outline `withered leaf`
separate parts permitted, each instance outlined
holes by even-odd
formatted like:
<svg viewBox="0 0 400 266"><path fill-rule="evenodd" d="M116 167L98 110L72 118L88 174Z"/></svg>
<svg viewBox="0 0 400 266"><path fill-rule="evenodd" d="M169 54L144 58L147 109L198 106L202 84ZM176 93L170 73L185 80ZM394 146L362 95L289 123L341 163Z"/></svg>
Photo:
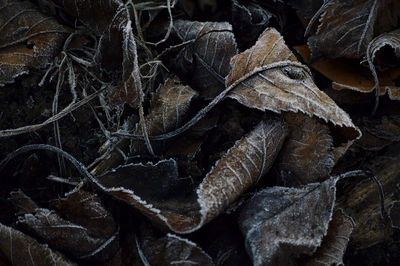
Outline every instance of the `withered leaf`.
<svg viewBox="0 0 400 266"><path fill-rule="evenodd" d="M190 102L199 94L188 86L183 85L179 79L175 77L176 78L169 79L162 85L158 89L152 102L150 112L146 117L146 121L147 129L151 135L158 135L179 127L184 119L184 116L189 107ZM142 129L138 128L137 134L141 134Z"/></svg>
<svg viewBox="0 0 400 266"><path fill-rule="evenodd" d="M55 265L71 266L76 264L71 262L64 256L60 253L52 250L45 244L40 244L35 240L19 231L0 223L0 263L4 263L4 265L36 265L40 266Z"/></svg>
<svg viewBox="0 0 400 266"><path fill-rule="evenodd" d="M387 33L382 34L371 41L369 45L368 45L366 57L371 71L374 77L375 81L375 87L380 89L378 75L374 64L374 60L378 53L384 46L388 46L393 48L395 56L400 60L400 29ZM395 86L389 87L385 89L389 91L390 98L393 99L400 100L400 88Z"/></svg>
<svg viewBox="0 0 400 266"><path fill-rule="evenodd" d="M336 210L333 215L332 220L329 225L328 233L323 240L321 245L315 253L301 265L343 265L343 256L349 241L350 241L350 236L354 228L355 224L351 217L344 214L342 210Z"/></svg>
<svg viewBox="0 0 400 266"><path fill-rule="evenodd" d="M50 246L62 251L71 256L77 259L89 259L93 260L104 261L112 257L118 249L118 228L111 215L101 204L100 200L97 195L78 190L68 195L67 198L53 201L51 204L58 212L41 208L36 209L34 213L29 213L18 217L18 225L45 240Z"/></svg>
<svg viewBox="0 0 400 266"><path fill-rule="evenodd" d="M322 56L333 58L341 57L352 58L360 58L365 55L369 43L373 38L375 33L389 30L393 27L397 26L397 19L399 7L397 1L385 0L353 0L349 1L331 0L324 8L324 12L320 20L320 24L315 35L309 38L309 45L312 51L312 57L315 58ZM392 5L394 10L388 11Z"/></svg>
<svg viewBox="0 0 400 266"><path fill-rule="evenodd" d="M183 85L177 77L168 80L159 87L152 102L149 114L145 116L146 129L147 129L149 135L157 135L168 132L179 127L181 124L192 100L198 95L197 92L192 89L188 86ZM143 128L138 123L136 130L136 134L141 135L143 134ZM131 146L132 151L139 148L137 142L133 142Z"/></svg>
<svg viewBox="0 0 400 266"><path fill-rule="evenodd" d="M325 58L320 59L312 62L311 66L328 78L332 80L332 88L339 90L347 89L362 92L372 92L376 85L373 76L368 69L360 65L359 61L350 59L342 58L331 59ZM392 68L380 71L377 74L379 81L379 94L383 95L388 92L389 97L394 100L400 97L398 88L395 84L395 80L400 77L400 68ZM297 46L295 48L302 56L307 63L310 62L310 52L307 46Z"/></svg>
<svg viewBox="0 0 400 266"><path fill-rule="evenodd" d="M234 57L231 61L232 69L227 78L227 86L230 91L228 96L238 101L245 106L262 110L269 110L279 113L283 111L287 111L296 113L301 112L311 116L315 116L333 124L337 126L347 143L343 144L344 150L361 134L352 122L347 113L337 106L335 102L331 99L323 92L318 89L314 83L309 69L305 66L299 63L293 54L285 44L281 35L274 28L268 28L262 34L259 39L253 47ZM342 155L343 151L337 153Z"/></svg>
<svg viewBox="0 0 400 266"><path fill-rule="evenodd" d="M320 183L316 183L298 188L274 187L265 189L257 193L247 202L243 205L238 218L240 228L245 238L246 249L253 261L253 265L291 265L295 263L296 258L303 254L313 254L321 244L323 238L327 233L329 221L331 220L335 200L336 186L337 178L332 178Z"/></svg>
<svg viewBox="0 0 400 266"><path fill-rule="evenodd" d="M30 1L0 1L0 30L1 36L0 43L0 85L7 83L13 82L14 78L23 74L28 73L31 68L37 69L45 67L53 58L58 52L62 44L68 33L67 29L58 23L56 19L42 14Z"/></svg>
<svg viewBox="0 0 400 266"><path fill-rule="evenodd" d="M107 192L121 199L126 201L159 224L177 233L189 233L196 230L217 216L232 203L245 191L251 187L268 171L281 147L287 133L287 129L283 121L276 119L271 119L263 122L258 125L242 139L236 142L234 146L217 162L198 187L195 196L190 188L186 191L192 193L175 193L163 194L167 197L160 198L160 183L168 181L157 181L157 179L165 180L165 176L150 168L156 174L152 176L153 182L141 182L142 178L139 173L136 177L133 171L128 171L123 178L114 178L120 173L118 168L98 178L105 187ZM105 181L105 180L131 180L129 188L117 183ZM186 196L186 200L178 198ZM145 185L151 185L146 190ZM155 164L153 168L159 166Z"/></svg>
<svg viewBox="0 0 400 266"><path fill-rule="evenodd" d="M182 265L215 265L209 255L205 252L193 242L183 238L177 236L172 234L168 234L161 238L157 239L153 241L144 241L141 245L144 255L150 265L171 265L175 264Z"/></svg>
<svg viewBox="0 0 400 266"><path fill-rule="evenodd" d="M263 33L257 42L253 47L234 57L231 62L232 66L232 70L227 79L227 86L234 86L229 96L230 97L251 108L256 108L262 110L270 110L279 113L282 111L302 112L310 116L314 115L336 125L349 127L356 130L347 113L342 110L324 93L317 88L312 79L311 73L308 68L298 62L296 58L285 44L281 35L274 28L268 28Z"/></svg>
<svg viewBox="0 0 400 266"><path fill-rule="evenodd" d="M294 186L323 181L324 179L328 177L331 170L334 165L333 144L333 140L330 134L329 127L317 120L304 115L288 113L284 115L290 131L289 135L276 161L274 169L278 176L278 181L283 183L286 186Z"/></svg>
<svg viewBox="0 0 400 266"><path fill-rule="evenodd" d="M194 22L182 20L176 20L174 23L173 34L177 36L182 42L189 42L178 54L173 65L176 68L178 73L182 73L192 87L199 90L200 95L206 98L213 98L224 89L224 84L225 76L229 73L230 67L229 63L231 58L237 53L237 48L235 39L232 30L232 26L226 22Z"/></svg>

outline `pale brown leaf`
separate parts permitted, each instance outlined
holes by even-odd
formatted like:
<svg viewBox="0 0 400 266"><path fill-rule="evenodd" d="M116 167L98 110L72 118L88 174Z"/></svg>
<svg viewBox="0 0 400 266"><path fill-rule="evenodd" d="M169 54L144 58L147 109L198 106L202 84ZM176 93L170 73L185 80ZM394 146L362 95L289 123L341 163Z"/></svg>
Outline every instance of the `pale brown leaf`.
<svg viewBox="0 0 400 266"><path fill-rule="evenodd" d="M217 216L239 197L243 193L254 185L270 168L283 143L287 133L286 125L282 120L274 119L260 122L255 128L239 141L218 161L199 186L194 195L192 188L179 189L180 194L157 192L163 190L161 184L175 180L178 177L171 177L165 178L165 174L156 169L161 166L162 161L152 167L148 165L149 170L153 171L154 175L144 175L137 171L129 170L125 166L110 172L99 178L100 182L104 184L108 193L126 201L159 224L177 233L189 233L198 229ZM129 180L129 187L120 183L113 184L113 180ZM114 177L121 174L122 169L125 173L123 179ZM176 186L167 185L171 192L175 191ZM142 178L155 181L149 182L140 182ZM146 167L137 165L131 167ZM133 178L135 172L139 174ZM151 180L145 176L152 176ZM158 182L158 186L151 185ZM164 181L156 181L160 178ZM146 185L150 186L145 190Z"/></svg>
<svg viewBox="0 0 400 266"><path fill-rule="evenodd" d="M323 240L321 245L316 252L308 259L301 265L324 265L328 266L333 265L343 265L343 256L346 250L352 232L355 224L352 218L344 214L342 210L336 210L333 215L332 220L329 225L328 233Z"/></svg>
<svg viewBox="0 0 400 266"><path fill-rule="evenodd" d="M257 193L247 202L243 205L239 215L239 226L245 238L246 249L252 260L254 265L290 265L295 264L296 258L303 254L313 254L317 248L321 245L323 237L327 234L329 221L331 220L335 199L337 178L332 178L320 183L316 183L298 188L274 187L265 189Z"/></svg>
<svg viewBox="0 0 400 266"><path fill-rule="evenodd" d="M189 42L178 54L173 65L186 79L192 87L198 89L201 96L208 98L212 98L219 94L224 88L225 77L229 72L230 68L229 61L237 52L236 42L232 30L232 26L226 22L194 22L182 20L175 20L174 25L173 34L177 36L182 42Z"/></svg>
<svg viewBox="0 0 400 266"><path fill-rule="evenodd" d="M59 252L51 250L46 244L40 244L34 239L11 227L6 226L0 223L0 252L3 256L0 256L0 262L4 263L7 265L32 265L45 266L50 265L71 266L76 264L71 262Z"/></svg>
<svg viewBox="0 0 400 266"><path fill-rule="evenodd" d="M13 82L14 78L23 74L27 73L32 69L39 69L45 67L56 55L59 51L68 31L65 27L58 23L56 19L42 14L30 1L0 1L0 32L1 36L0 41L0 86L6 83Z"/></svg>

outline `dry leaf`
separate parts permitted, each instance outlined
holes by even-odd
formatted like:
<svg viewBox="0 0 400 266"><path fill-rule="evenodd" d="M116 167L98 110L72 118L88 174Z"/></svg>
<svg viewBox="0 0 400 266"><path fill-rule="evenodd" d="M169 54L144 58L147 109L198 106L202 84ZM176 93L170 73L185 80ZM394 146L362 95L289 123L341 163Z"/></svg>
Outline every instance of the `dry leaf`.
<svg viewBox="0 0 400 266"><path fill-rule="evenodd" d="M370 71L361 65L358 60L354 60L342 58L332 59L321 58L310 65L322 74L333 81L331 87L337 90L348 89L363 92L372 92L375 86L375 81ZM400 68L392 68L378 73L380 89L380 95L388 94L391 99L398 99L400 92L395 84L395 80L400 77ZM307 46L297 46L295 48L301 55L306 62L310 63L310 52Z"/></svg>
<svg viewBox="0 0 400 266"><path fill-rule="evenodd" d="M331 99L323 92L318 89L314 83L309 69L305 66L299 63L293 54L285 44L281 35L274 28L267 28L253 47L236 56L231 60L232 70L227 79L227 86L230 91L228 96L235 99L245 106L262 110L269 110L279 113L283 111L287 111L296 113L301 112L311 116L315 116L333 124L338 135L342 135L340 140L338 139L334 152L335 161L342 155L355 139L360 136L360 132L352 122L348 114L338 107L335 102Z"/></svg>
<svg viewBox="0 0 400 266"><path fill-rule="evenodd" d="M232 26L226 22L195 22L180 20L175 20L174 25L173 34L177 36L182 42L189 42L179 53L174 61L173 66L188 82L194 88L198 89L201 96L208 98L212 98L219 94L224 88L224 83L225 77L229 72L230 68L229 61L237 52L236 42L232 30Z"/></svg>
<svg viewBox="0 0 400 266"><path fill-rule="evenodd" d="M254 265L291 265L295 263L296 258L303 254L312 255L321 244L323 237L327 234L328 226L331 219L335 200L336 186L337 178L332 178L320 183L316 183L298 188L274 187L265 189L257 193L247 202L243 205L239 215L239 225L245 238L246 249L252 260Z"/></svg>
<svg viewBox="0 0 400 266"><path fill-rule="evenodd" d="M333 215L332 220L329 225L328 233L323 240L322 244L314 254L301 265L343 265L343 256L346 250L347 245L350 240L350 236L354 228L355 224L352 218L344 214L342 210L336 210Z"/></svg>
<svg viewBox="0 0 400 266"><path fill-rule="evenodd" d="M367 55L366 55L369 66L375 81L375 88L380 88L378 75L374 64L374 60L378 53L383 47L387 46L391 47L394 51L394 55L398 58L400 63L400 29L387 33L385 33L372 40L368 46L367 51ZM392 87L387 87L385 92L389 90L389 96L391 99L400 100L400 88L397 86L390 86Z"/></svg>
<svg viewBox="0 0 400 266"><path fill-rule="evenodd" d="M311 74L308 68L298 62L296 58L285 44L281 35L274 28L268 28L261 36L257 42L253 47L234 57L231 62L232 66L232 70L227 79L227 86L233 87L229 97L233 98L248 107L263 110L270 110L279 113L282 111L302 112L310 116L316 116L335 125L348 127L354 131L354 135L357 136L356 129L347 113L342 110L324 93L317 88L313 82Z"/></svg>
<svg viewBox="0 0 400 266"><path fill-rule="evenodd" d="M168 132L179 127L184 119L186 113L189 108L190 102L198 95L197 92L192 89L188 86L183 85L179 79L175 77L176 78L169 79L162 85L160 85L152 102L150 112L145 118L147 131L149 135L157 135ZM138 151L138 142L133 142L131 146L131 151L139 152ZM138 135L143 135L143 127L137 124L136 133ZM144 149L139 149L141 152Z"/></svg>
<svg viewBox="0 0 400 266"><path fill-rule="evenodd" d="M310 37L308 42L312 52L312 58L318 58L321 56L332 58L344 57L347 58L360 58L365 55L368 45L376 33L381 33L392 29L397 26L397 17L400 11L398 1L384 0L354 0L348 1L332 0L325 5L318 29L315 35ZM388 11L393 4L394 10Z"/></svg>
<svg viewBox="0 0 400 266"><path fill-rule="evenodd" d="M188 86L183 85L179 79L175 77L176 78L169 79L162 85L158 89L151 105L152 106L149 113L146 117L146 123L147 129L151 135L157 135L168 132L180 126L189 107L190 102L198 95L197 92L192 89ZM136 134L141 134L142 130L139 128Z"/></svg>
<svg viewBox="0 0 400 266"><path fill-rule="evenodd" d="M158 169L164 161L152 166L131 165L130 167L135 167L135 171L124 166L107 173L98 179L105 186L107 192L121 199L126 201L156 222L178 233L189 233L196 230L217 216L240 196L244 192L254 185L270 168L287 134L287 130L284 122L276 119L271 119L267 121L263 121L242 139L237 142L215 165L211 171L207 174L194 195L191 187L185 190L181 189L179 193L162 193L163 188L161 184L176 180L177 176L165 178L165 174ZM146 174L132 175L138 171L137 167L147 167L154 175ZM129 187L119 183L114 184L113 180L122 180L127 180ZM169 183L168 188L173 191L174 187ZM140 182L142 178L146 178L146 182ZM169 168L168 173L172 172Z"/></svg>
<svg viewBox="0 0 400 266"><path fill-rule="evenodd" d="M100 200L97 195L79 190L71 193L65 199L55 200L51 204L57 211L57 212L41 208L36 209L34 213L29 213L18 217L18 225L34 234L44 240L51 246L77 259L88 259L102 261L109 259L114 255L118 248L118 228L111 215L101 204Z"/></svg>
<svg viewBox="0 0 400 266"><path fill-rule="evenodd" d="M176 264L181 265L215 265L209 255L205 252L193 242L183 238L177 236L172 234L168 234L161 238L151 241L144 241L139 245L143 251L144 256L150 265L172 265Z"/></svg>
<svg viewBox="0 0 400 266"><path fill-rule="evenodd" d="M287 113L284 120L288 123L289 131L289 135L275 163L274 169L278 177L278 182L282 183L286 186L293 186L304 185L309 183L320 182L328 178L334 164L333 144L333 140L330 134L329 127L318 120L309 117L305 115Z"/></svg>
<svg viewBox="0 0 400 266"><path fill-rule="evenodd" d="M76 264L71 262L59 252L51 250L46 244L40 244L34 239L13 228L6 226L0 223L0 262L3 265L32 265L45 266L50 265L71 266Z"/></svg>
<svg viewBox="0 0 400 266"><path fill-rule="evenodd" d="M14 81L16 77L29 72L29 70L33 68L37 69L45 67L56 56L60 49L62 44L68 33L67 29L58 23L56 19L42 14L30 1L0 1L0 31L2 36L0 40L0 86Z"/></svg>

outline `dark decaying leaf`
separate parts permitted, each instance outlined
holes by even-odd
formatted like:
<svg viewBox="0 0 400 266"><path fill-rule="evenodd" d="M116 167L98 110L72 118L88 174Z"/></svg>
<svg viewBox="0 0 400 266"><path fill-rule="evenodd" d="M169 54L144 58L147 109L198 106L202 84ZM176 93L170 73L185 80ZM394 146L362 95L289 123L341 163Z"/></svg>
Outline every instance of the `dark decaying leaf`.
<svg viewBox="0 0 400 266"><path fill-rule="evenodd" d="M389 215L391 222L392 229L393 228L400 229L400 201L393 201L391 206L389 208Z"/></svg>
<svg viewBox="0 0 400 266"><path fill-rule="evenodd" d="M30 1L0 1L0 32L1 36L0 41L0 85L7 83L13 82L14 78L21 75L29 72L32 68L36 69L45 67L58 53L62 44L68 33L67 29L58 23L56 19L42 14Z"/></svg>
<svg viewBox="0 0 400 266"><path fill-rule="evenodd" d="M245 238L246 249L252 259L254 265L294 265L296 258L303 254L312 255L321 244L323 238L327 233L328 229L328 225L331 219L335 200L337 178L332 178L320 183L316 183L298 188L274 187L265 189L257 193L248 201L243 205L238 218L240 228Z"/></svg>
<svg viewBox="0 0 400 266"><path fill-rule="evenodd" d="M239 43L253 43L259 35L266 27L270 22L273 17L271 13L264 9L256 3L245 1L242 5L238 0L234 0L232 3L232 23L236 38L240 38L238 40Z"/></svg>
<svg viewBox="0 0 400 266"><path fill-rule="evenodd" d="M333 0L328 2L324 9L317 32L309 38L309 45L311 49L313 59L322 56L333 58L341 57L352 58L360 58L365 55L369 43L373 38L375 34L390 30L397 26L397 18L399 15L399 8L398 1L386 0L355 0L347 1Z"/></svg>
<svg viewBox="0 0 400 266"><path fill-rule="evenodd" d="M389 145L394 142L400 141L400 116L396 115L390 115L392 116L374 117L363 117L359 122L360 128L364 134L361 139L357 140L356 144L361 146L364 150L379 150Z"/></svg>
<svg viewBox="0 0 400 266"><path fill-rule="evenodd" d="M298 9L301 13L303 17L307 19L311 19L319 9L325 1L321 0L288 0L288 4L294 8Z"/></svg>
<svg viewBox="0 0 400 266"><path fill-rule="evenodd" d="M62 6L66 12L67 12L72 16L77 17L80 21L97 35L100 36L110 25L115 16L117 11L121 4L121 0L99 0L101 1L93 0L54 0L54 2Z"/></svg>
<svg viewBox="0 0 400 266"><path fill-rule="evenodd" d="M305 115L286 113L285 118L289 128L289 136L276 161L274 169L278 177L278 182L282 182L286 186L293 186L302 185L315 182L320 182L327 178L334 164L333 145L333 141L330 132L329 127L317 119L313 119Z"/></svg>
<svg viewBox="0 0 400 266"><path fill-rule="evenodd" d="M173 65L177 72L182 74L192 87L198 89L201 96L208 98L212 98L219 94L224 88L225 77L229 72L230 68L229 61L237 52L236 42L232 30L232 26L226 22L196 22L181 20L176 20L174 23L173 34L183 42L191 41L182 49L174 60Z"/></svg>
<svg viewBox="0 0 400 266"><path fill-rule="evenodd" d="M282 36L274 28L267 28L253 47L234 57L231 61L232 68L231 72L227 78L227 87L231 89L228 96L238 101L245 106L262 110L269 110L279 113L283 111L287 111L296 113L301 112L311 116L315 116L333 124L336 130L341 137L340 143L335 149L335 158L340 157L351 143L360 136L360 132L352 122L348 114L337 106L335 102L324 93L318 89L314 83L309 69L305 66L299 63L293 54L285 44Z"/></svg>
<svg viewBox="0 0 400 266"><path fill-rule="evenodd" d="M183 238L177 236L172 234L167 234L167 235L158 239L143 241L140 245L144 256L150 265L175 265L173 264L182 265L215 265L209 255L205 252L193 242Z"/></svg>
<svg viewBox="0 0 400 266"><path fill-rule="evenodd" d="M10 193L10 196L8 200L14 205L14 207L17 211L16 215L21 215L29 213L34 213L38 207L36 203L30 198L21 190L19 189L18 191L14 191Z"/></svg>
<svg viewBox="0 0 400 266"><path fill-rule="evenodd" d="M333 215L332 220L329 225L328 233L323 240L322 244L314 254L301 265L343 265L343 256L349 241L350 241L350 236L354 228L355 224L352 218L344 214L342 210L336 210Z"/></svg>
<svg viewBox="0 0 400 266"><path fill-rule="evenodd" d="M263 122L258 125L242 139L236 142L234 146L220 159L206 176L194 194L193 188L180 189L178 193L165 192L162 184L168 183L171 179L173 184L178 177L174 175L166 178L164 172L159 170L166 163L173 167L177 167L173 160L162 161L155 165L128 165L113 170L98 179L106 188L107 192L121 199L126 201L156 222L178 233L188 233L196 230L217 216L232 203L245 191L251 187L268 171L281 147L287 133L287 129L283 121L276 119L271 119ZM139 167L151 174L141 174L135 175L135 171L140 174ZM141 176L150 177L144 183ZM173 173L172 169L167 169L167 173ZM167 188L174 189L170 183Z"/></svg>
<svg viewBox="0 0 400 266"><path fill-rule="evenodd" d="M34 213L28 213L18 217L18 225L25 230L43 239L52 247L62 251L76 259L87 259L104 261L112 257L118 249L118 228L111 215L108 211L104 209L98 196L81 190L77 190L66 196L66 198L52 201L51 205L57 211L40 208L36 209Z"/></svg>
<svg viewBox="0 0 400 266"><path fill-rule="evenodd" d="M0 223L0 263L3 265L32 265L45 266L50 265L71 266L76 264L71 262L61 254L59 252L51 250L46 244L40 244L35 240L19 231Z"/></svg>

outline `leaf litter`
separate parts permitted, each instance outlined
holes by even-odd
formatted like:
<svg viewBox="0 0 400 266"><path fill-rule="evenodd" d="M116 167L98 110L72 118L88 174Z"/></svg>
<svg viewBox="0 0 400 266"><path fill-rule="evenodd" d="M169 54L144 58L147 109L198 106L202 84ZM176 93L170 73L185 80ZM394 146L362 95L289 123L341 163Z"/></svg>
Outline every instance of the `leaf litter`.
<svg viewBox="0 0 400 266"><path fill-rule="evenodd" d="M16 107L0 112L1 140L12 140L10 147L1 143L3 160L0 164L5 186L0 188L0 198L12 215L0 214L2 237L0 241L0 261L11 265L16 258L8 245L11 236L30 243L29 249L18 248L18 257L48 266L47 258L58 264L108 265L165 264L235 265L312 264L339 264L344 263L346 247L350 245L350 252L363 252L366 246L384 243L395 236L398 198L392 191L395 166L384 158L397 158L390 146L398 143L396 103L378 106L378 99L388 91L390 100L397 100L398 38L399 15L396 1L294 1L273 3L235 1L221 1L201 3L194 1L57 1L33 3L25 1L1 1L0 30L5 32L0 50L2 90L41 90L53 99L50 118L22 122L27 126L7 122L3 117L12 115ZM391 172L374 167L383 177L375 180L381 190L362 194L367 186L336 174L359 168L370 170L360 161L376 151L390 155L377 157ZM352 88L364 92L378 91L368 105L379 118L361 117L354 99L351 106L342 106L324 93L333 88ZM33 193L19 183L30 164L15 166L16 157L29 152L39 153L42 169L35 182L44 184L43 193ZM75 122L90 132L97 141L75 146L68 142L73 133L67 131ZM227 245L205 240L207 234L223 227L227 216L237 222L236 226L228 225L232 235L222 234L217 238ZM371 220L377 234L368 234L357 223L367 224ZM369 220L360 210L362 205L376 213ZM292 48L295 44L302 44L304 49L298 49L306 65ZM353 159L360 149L369 153ZM297 30L306 33L306 38L293 33ZM363 176L358 170L347 175ZM48 124L53 124L53 131L46 132ZM346 213L353 214L356 225Z"/></svg>

